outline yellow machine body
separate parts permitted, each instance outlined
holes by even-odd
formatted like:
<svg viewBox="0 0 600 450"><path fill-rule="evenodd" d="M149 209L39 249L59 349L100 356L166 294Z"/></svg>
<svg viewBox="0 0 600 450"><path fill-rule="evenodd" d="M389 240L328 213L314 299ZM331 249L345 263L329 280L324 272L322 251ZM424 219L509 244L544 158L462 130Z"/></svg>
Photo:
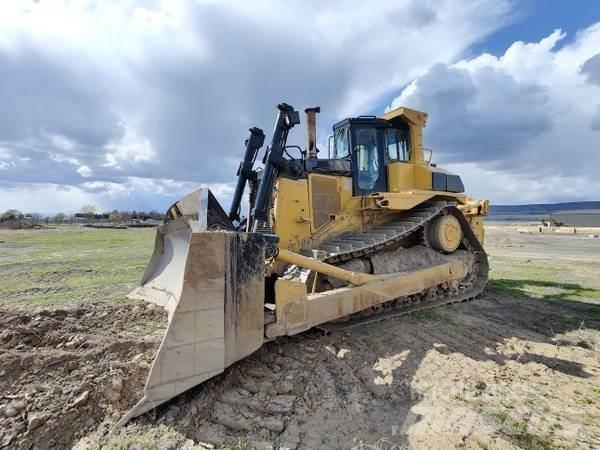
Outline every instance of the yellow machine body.
<svg viewBox="0 0 600 450"><path fill-rule="evenodd" d="M455 200L461 210L465 215L482 245L484 240L483 217L488 214L488 200L475 200L464 194L441 191L437 191L432 188L432 174L437 168L424 158L425 150L423 146L423 128L426 122L428 114L407 108L399 108L379 117L393 123L401 121L409 125L412 146L409 160L405 162L395 162L387 165L388 191L359 197L353 196L353 181L351 177L335 176L310 173L306 179L279 178L275 187L274 206L272 213L273 232L280 237L280 247L296 252L307 252L317 244L332 236L351 230L358 231L369 227L374 223L385 221L394 212L411 210L418 205L434 198Z"/></svg>
<svg viewBox="0 0 600 450"><path fill-rule="evenodd" d="M371 120L390 130L401 129L409 134L410 148L404 148L403 160L388 159L377 169L385 172L386 188L357 195L353 184L358 175L338 170L334 158L324 162L334 168L327 173L309 168L308 162L317 163L314 133L310 128L306 165L300 172L282 170L298 160L279 161L281 170L273 179L265 216L268 231L250 232L250 223L232 227L233 216L240 217L234 206L228 217L208 189L199 189L179 200L168 210L166 223L158 228L154 253L139 287L129 295L163 307L170 313L167 331L150 370L142 399L119 423L124 423L223 371L228 366L258 349L265 341L284 335L292 335L324 323L396 305L404 312L473 298L483 290L487 281L487 258L482 246L484 238L483 218L488 212L488 200L475 200L464 194L460 178L433 165L423 143L423 130L428 114L406 108L399 108ZM284 126L280 116L285 111L288 129L293 125L292 107L282 104L277 126ZM367 163L362 149L352 149L353 169ZM305 110L313 127L316 108ZM240 166L239 173L249 176L248 167ZM254 136L260 136L262 130L250 129ZM255 208L253 224L259 224ZM277 143L275 130L271 148ZM386 137L386 152L390 148Z"/></svg>

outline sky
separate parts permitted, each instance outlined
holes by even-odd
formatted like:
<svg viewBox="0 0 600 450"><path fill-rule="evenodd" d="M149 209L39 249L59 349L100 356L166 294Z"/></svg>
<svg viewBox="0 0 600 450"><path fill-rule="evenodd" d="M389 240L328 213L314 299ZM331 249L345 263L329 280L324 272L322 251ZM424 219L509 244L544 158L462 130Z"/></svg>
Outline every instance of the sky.
<svg viewBox="0 0 600 450"><path fill-rule="evenodd" d="M429 112L425 141L438 165L461 175L469 194L499 204L541 203L600 199L600 1L502 0L295 1L89 0L75 1L0 1L0 211L14 207L25 212L75 212L88 203L101 209L164 210L178 198L201 185L209 186L227 208L249 127L260 126L270 135L275 117L275 105L284 101L300 109L320 105L318 135L324 148L333 123L348 116L379 114L401 105ZM302 126L293 129L288 143L304 146L305 132Z"/></svg>

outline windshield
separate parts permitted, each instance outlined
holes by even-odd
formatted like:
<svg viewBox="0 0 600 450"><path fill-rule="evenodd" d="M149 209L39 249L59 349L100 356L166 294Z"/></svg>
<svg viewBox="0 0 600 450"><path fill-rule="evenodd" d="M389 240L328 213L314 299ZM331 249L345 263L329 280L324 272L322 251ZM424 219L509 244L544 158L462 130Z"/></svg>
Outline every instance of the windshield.
<svg viewBox="0 0 600 450"><path fill-rule="evenodd" d="M345 158L349 156L348 128L343 128L335 131L334 140L332 159L340 159Z"/></svg>

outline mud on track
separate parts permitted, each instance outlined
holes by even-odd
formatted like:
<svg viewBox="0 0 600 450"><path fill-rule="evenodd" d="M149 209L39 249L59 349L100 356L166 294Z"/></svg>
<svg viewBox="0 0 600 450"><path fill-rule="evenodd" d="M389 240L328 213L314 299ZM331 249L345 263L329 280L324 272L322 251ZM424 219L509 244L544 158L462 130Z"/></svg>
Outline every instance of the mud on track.
<svg viewBox="0 0 600 450"><path fill-rule="evenodd" d="M15 448L68 448L84 435L93 431L105 429L138 399L149 367L166 325L166 314L161 310L135 306L113 308L92 305L84 308L51 311L42 309L32 312L0 310L0 446Z"/></svg>

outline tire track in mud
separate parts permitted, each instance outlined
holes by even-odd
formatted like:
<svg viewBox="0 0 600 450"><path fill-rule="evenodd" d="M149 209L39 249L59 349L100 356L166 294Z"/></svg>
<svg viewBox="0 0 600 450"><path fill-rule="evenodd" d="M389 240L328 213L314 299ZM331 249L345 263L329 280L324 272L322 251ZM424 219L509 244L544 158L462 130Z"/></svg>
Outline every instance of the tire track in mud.
<svg viewBox="0 0 600 450"><path fill-rule="evenodd" d="M428 432L450 433L458 445L475 431L463 427L469 405L454 398L488 392L507 402L519 402L511 393L513 388L524 389L531 398L544 399L539 388L526 385L533 376L547 381L548 397L560 399L559 389L584 386L585 377L597 376L592 351L567 340L560 358L553 357L552 332L539 321L554 319L565 311L529 301L527 305L511 297L488 297L470 303L448 306L414 316L398 317L329 333L315 330L271 342L225 372L138 419L117 433L122 438L165 425L174 429L181 445L186 439L220 446L246 442L249 447L338 448L384 443L387 447L418 443ZM10 448L49 447L69 447L85 435L93 446L107 444L109 426L139 398L149 364L162 335L165 318L164 312L137 306L114 308L92 306L75 310L34 312L0 311L0 441ZM485 429L484 417L474 419L478 429ZM526 339L529 353L521 358ZM559 331L569 331L564 324ZM503 318L496 322L488 317Z"/></svg>
<svg viewBox="0 0 600 450"><path fill-rule="evenodd" d="M396 425L397 408L385 400L386 393L377 390L372 380L360 372L371 364L358 359L352 363L339 351L346 347L342 342L338 351L334 348L342 334L328 335L315 330L298 337L286 338L268 344L249 358L233 366L224 373L137 420L134 426L168 425L197 442L207 442L218 446L234 442L242 438L252 446L272 445L293 448L343 447L371 438L373 434L390 434L392 425L388 419L363 423L355 417L373 416L382 412ZM127 428L121 433L127 436Z"/></svg>
<svg viewBox="0 0 600 450"><path fill-rule="evenodd" d="M539 321L547 320L533 300L524 305L518 298L490 296L469 303L446 306L427 313L390 319L327 333L315 330L269 343L247 359L237 363L224 373L137 420L121 432L122 437L160 426L169 426L185 438L218 446L243 442L250 447L327 448L347 448L362 444L392 446L427 444L430 434L437 433L453 445L463 445L466 438L494 445L510 446L508 439L489 423L488 413L476 412L485 406L493 411L497 404L525 402L518 392L543 401L540 389L530 379L537 376L556 397L561 397L553 385L557 380L578 387L580 373L568 369L569 360L558 366L556 360L542 352L535 357L518 358L523 345L530 346L532 353L550 345L553 334ZM582 348L565 348L566 355L583 365L594 362ZM562 312L548 310L550 318ZM500 322L489 320L492 316L502 317ZM489 393L484 402L481 392ZM560 331L568 331L564 324Z"/></svg>

